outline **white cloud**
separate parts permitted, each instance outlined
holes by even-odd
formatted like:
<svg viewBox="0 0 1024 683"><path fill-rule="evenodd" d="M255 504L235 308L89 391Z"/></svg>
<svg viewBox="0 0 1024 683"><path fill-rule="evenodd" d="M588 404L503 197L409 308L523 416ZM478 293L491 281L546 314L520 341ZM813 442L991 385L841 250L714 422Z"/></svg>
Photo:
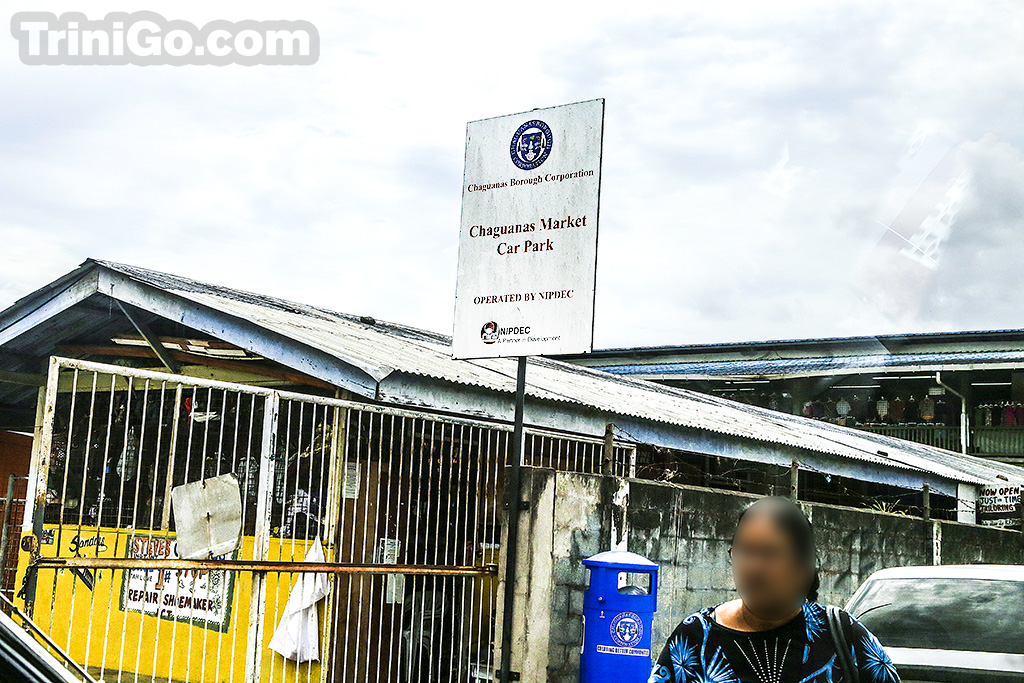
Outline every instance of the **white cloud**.
<svg viewBox="0 0 1024 683"><path fill-rule="evenodd" d="M199 24L215 18L308 19L320 29L323 56L314 67L32 67L20 65L12 36L0 37L0 77L7 86L0 108L0 245L0 307L94 255L345 310L450 331L465 121L597 96L607 100L596 335L600 346L884 332L901 330L1024 325L1012 305L989 300L989 293L1004 289L1024 251L1021 215L1024 79L1020 32L1024 11L1013 3L992 4L985 13L968 3L722 3L662 8L547 3L539 13L517 5L378 3L373 5L153 2L146 9ZM896 322L856 293L857 266L933 163L928 154L988 135L999 141L982 155L977 204L964 210L929 300L911 322ZM94 18L121 7L104 2L61 2L48 11L81 10Z"/></svg>

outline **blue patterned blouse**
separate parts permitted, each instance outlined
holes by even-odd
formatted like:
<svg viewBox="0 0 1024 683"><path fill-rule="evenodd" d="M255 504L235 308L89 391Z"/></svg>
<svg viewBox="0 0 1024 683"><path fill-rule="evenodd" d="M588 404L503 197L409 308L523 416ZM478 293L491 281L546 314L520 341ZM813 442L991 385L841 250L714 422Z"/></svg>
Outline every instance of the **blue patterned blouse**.
<svg viewBox="0 0 1024 683"><path fill-rule="evenodd" d="M828 628L825 608L818 603L806 602L801 613L784 625L762 632L742 632L723 626L712 617L716 607L706 608L684 619L670 636L652 671L649 683L840 683L844 678ZM862 683L899 683L900 679L892 662L877 639L861 623L845 612L841 612L841 618Z"/></svg>

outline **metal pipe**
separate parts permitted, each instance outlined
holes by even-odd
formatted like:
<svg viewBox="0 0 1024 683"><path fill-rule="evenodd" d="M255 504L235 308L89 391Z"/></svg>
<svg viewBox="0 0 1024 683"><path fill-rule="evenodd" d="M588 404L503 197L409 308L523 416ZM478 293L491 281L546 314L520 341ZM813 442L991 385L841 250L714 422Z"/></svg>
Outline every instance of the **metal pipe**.
<svg viewBox="0 0 1024 683"><path fill-rule="evenodd" d="M525 390L525 381L527 361L526 356L520 356L518 360L512 452L512 456L507 480L506 499L508 522L503 601L501 657L499 680L503 683L507 683L513 679L511 675L511 654L515 591L518 547L518 529L521 500L521 464L523 449L523 433Z"/></svg>
<svg viewBox="0 0 1024 683"><path fill-rule="evenodd" d="M936 383L959 398L961 402L960 424L961 452L966 455L969 450L969 405L966 397L950 386L943 383L941 377L941 371L936 371Z"/></svg>
<svg viewBox="0 0 1024 683"><path fill-rule="evenodd" d="M132 558L76 557L40 557L31 563L29 569L73 569L71 568L211 571L220 570L265 572L352 574L407 574L461 576L496 576L499 572L496 564L476 565L402 565L367 563L334 563L240 560L203 560Z"/></svg>
<svg viewBox="0 0 1024 683"><path fill-rule="evenodd" d="M799 461L793 460L791 464L790 473L790 498L795 502L799 500Z"/></svg>
<svg viewBox="0 0 1024 683"><path fill-rule="evenodd" d="M614 440L614 424L610 422L606 424L603 452L602 474L606 476L611 476L615 473L614 468L615 462L614 449L615 445Z"/></svg>

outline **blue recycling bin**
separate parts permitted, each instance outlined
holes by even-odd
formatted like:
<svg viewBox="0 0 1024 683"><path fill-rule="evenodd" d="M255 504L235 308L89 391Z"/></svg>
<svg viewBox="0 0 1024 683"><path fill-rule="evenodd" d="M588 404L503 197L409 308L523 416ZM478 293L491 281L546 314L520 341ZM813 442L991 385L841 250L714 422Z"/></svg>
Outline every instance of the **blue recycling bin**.
<svg viewBox="0 0 1024 683"><path fill-rule="evenodd" d="M584 595L583 616L583 642L580 667L580 683L594 683L612 681L616 683L647 683L651 669L651 630L656 606L658 565L642 556L624 551L609 551L584 559L583 564L590 569L590 584Z"/></svg>

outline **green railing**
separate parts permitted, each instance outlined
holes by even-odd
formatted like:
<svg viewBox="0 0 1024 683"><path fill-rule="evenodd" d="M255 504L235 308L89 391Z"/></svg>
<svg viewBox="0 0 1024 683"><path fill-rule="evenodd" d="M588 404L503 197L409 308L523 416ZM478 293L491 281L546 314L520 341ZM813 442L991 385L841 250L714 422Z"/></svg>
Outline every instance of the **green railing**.
<svg viewBox="0 0 1024 683"><path fill-rule="evenodd" d="M1024 455L1024 426L1003 426L999 427L977 427L971 429L971 452L983 456L1019 456Z"/></svg>
<svg viewBox="0 0 1024 683"><path fill-rule="evenodd" d="M971 427L970 453L984 457L1013 458L1024 457L1024 426L997 426L993 427ZM871 432L937 447L957 452L961 451L960 431L958 427L939 425L863 425L858 428Z"/></svg>
<svg viewBox="0 0 1024 683"><path fill-rule="evenodd" d="M957 451L961 449L960 428L941 425L863 425L858 428L871 432L950 450Z"/></svg>

